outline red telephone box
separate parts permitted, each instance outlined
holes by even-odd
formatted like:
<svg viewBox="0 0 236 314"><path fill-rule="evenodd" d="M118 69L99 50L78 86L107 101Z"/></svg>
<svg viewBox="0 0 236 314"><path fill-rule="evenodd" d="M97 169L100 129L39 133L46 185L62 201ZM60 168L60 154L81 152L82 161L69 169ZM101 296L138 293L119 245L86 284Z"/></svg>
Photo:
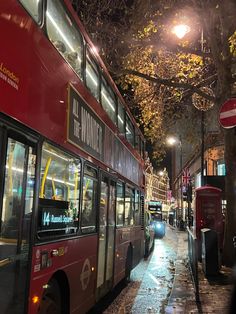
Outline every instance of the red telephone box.
<svg viewBox="0 0 236 314"><path fill-rule="evenodd" d="M224 216L222 212L222 190L218 188L207 185L196 189L195 192L195 199L194 222L194 226L196 234L197 239L201 240L201 229L206 228L212 229L218 233L219 247L221 250L223 247L224 223Z"/></svg>

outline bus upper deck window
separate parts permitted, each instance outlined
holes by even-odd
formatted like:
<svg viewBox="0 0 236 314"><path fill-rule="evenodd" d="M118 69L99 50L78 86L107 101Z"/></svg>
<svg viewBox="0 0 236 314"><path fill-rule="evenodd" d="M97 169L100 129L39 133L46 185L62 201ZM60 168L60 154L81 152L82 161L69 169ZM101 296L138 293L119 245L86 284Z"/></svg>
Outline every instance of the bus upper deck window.
<svg viewBox="0 0 236 314"><path fill-rule="evenodd" d="M46 22L46 27L48 36L50 40L57 49L70 65L79 76L82 80L82 70L83 48L83 40L81 35L75 24L71 19L64 9L62 5L58 0L47 1Z"/></svg>
<svg viewBox="0 0 236 314"><path fill-rule="evenodd" d="M125 133L125 113L124 108L120 101L118 101L118 127L121 134L124 135Z"/></svg>
<svg viewBox="0 0 236 314"><path fill-rule="evenodd" d="M99 99L99 77L98 68L96 64L89 55L88 51L87 50L86 63L86 84L89 89L93 95L98 101Z"/></svg>
<svg viewBox="0 0 236 314"><path fill-rule="evenodd" d="M131 120L127 114L126 117L126 138L130 144L134 147L134 143L135 135L134 126Z"/></svg>
<svg viewBox="0 0 236 314"><path fill-rule="evenodd" d="M42 1L40 0L19 0L20 2L25 8L36 22L39 24L41 20L42 10Z"/></svg>
<svg viewBox="0 0 236 314"><path fill-rule="evenodd" d="M104 78L102 80L101 94L101 98L102 106L109 116L114 123L116 123L116 102L114 93Z"/></svg>

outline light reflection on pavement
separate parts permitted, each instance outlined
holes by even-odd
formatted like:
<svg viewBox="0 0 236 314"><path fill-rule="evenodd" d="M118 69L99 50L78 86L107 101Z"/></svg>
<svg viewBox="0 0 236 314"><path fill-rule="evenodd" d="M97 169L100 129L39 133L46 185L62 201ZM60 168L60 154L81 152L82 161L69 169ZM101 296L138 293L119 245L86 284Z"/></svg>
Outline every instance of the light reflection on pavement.
<svg viewBox="0 0 236 314"><path fill-rule="evenodd" d="M107 314L115 313L120 314L126 314L130 313L139 314L144 314L146 313L151 314L164 313L168 301L168 297L171 291L175 270L174 265L176 257L177 244L176 231L167 226L166 231L166 236L162 239L155 239L155 248L152 254L147 260L143 260L132 272L131 277L131 282L122 291L119 295L107 309L102 313Z"/></svg>

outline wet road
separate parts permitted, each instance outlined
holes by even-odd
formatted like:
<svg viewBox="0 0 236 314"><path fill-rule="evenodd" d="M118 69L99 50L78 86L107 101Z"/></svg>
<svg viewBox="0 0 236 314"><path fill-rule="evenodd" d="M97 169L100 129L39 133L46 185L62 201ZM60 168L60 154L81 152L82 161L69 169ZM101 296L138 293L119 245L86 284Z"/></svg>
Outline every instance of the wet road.
<svg viewBox="0 0 236 314"><path fill-rule="evenodd" d="M109 314L113 313L120 314L126 314L130 313L141 314L149 313L147 314L165 313L165 308L167 304L169 295L170 294L173 282L175 269L174 266L177 254L177 239L175 230L174 230L167 226L166 231L166 236L162 239L156 239L154 251L151 254L148 259L144 260L132 271L131 278L131 282L125 287L119 286L116 292L116 296L112 303L104 310L95 312L99 313Z"/></svg>

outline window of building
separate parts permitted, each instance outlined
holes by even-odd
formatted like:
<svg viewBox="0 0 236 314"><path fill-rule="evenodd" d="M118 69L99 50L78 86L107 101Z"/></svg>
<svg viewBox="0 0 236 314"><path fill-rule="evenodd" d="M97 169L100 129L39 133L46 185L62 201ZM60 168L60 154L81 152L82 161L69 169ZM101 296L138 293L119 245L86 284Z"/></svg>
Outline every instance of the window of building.
<svg viewBox="0 0 236 314"><path fill-rule="evenodd" d="M81 227L82 233L88 233L95 232L96 230L96 220L97 214L96 210L97 198L97 171L91 167L90 166L86 166L84 171L83 184L82 210L81 213Z"/></svg>
<svg viewBox="0 0 236 314"><path fill-rule="evenodd" d="M217 163L217 175L221 176L225 176L226 174L226 169L225 164L223 160L218 160Z"/></svg>
<svg viewBox="0 0 236 314"><path fill-rule="evenodd" d="M39 24L41 20L42 10L42 0L19 0L35 21Z"/></svg>
<svg viewBox="0 0 236 314"><path fill-rule="evenodd" d="M201 173L200 172L196 174L195 178L194 182L195 180L195 188L202 186L201 185Z"/></svg>
<svg viewBox="0 0 236 314"><path fill-rule="evenodd" d="M83 47L83 40L81 35L75 24L71 19L64 9L60 1L52 0L47 2L46 19L46 27L48 36L50 40L56 48L71 66L81 79L82 77L82 71Z"/></svg>
<svg viewBox="0 0 236 314"><path fill-rule="evenodd" d="M55 232L57 234L62 234L75 233L78 226L79 193L80 172L81 166L80 161L48 143L44 143L42 148L41 171L40 198L39 205L40 209L39 230L40 236L47 235L51 232Z"/></svg>
<svg viewBox="0 0 236 314"><path fill-rule="evenodd" d="M116 104L115 95L111 88L107 83L105 79L103 77L102 81L101 92L101 100L102 106L109 116L114 123L116 124Z"/></svg>
<svg viewBox="0 0 236 314"><path fill-rule="evenodd" d="M117 193L116 210L116 222L117 226L123 226L124 224L124 204L125 206L124 197L124 185L121 183L117 183Z"/></svg>
<svg viewBox="0 0 236 314"><path fill-rule="evenodd" d="M86 84L89 89L93 95L98 101L99 99L99 74L97 65L93 59L91 57L87 49L86 62Z"/></svg>
<svg viewBox="0 0 236 314"><path fill-rule="evenodd" d="M134 142L135 138L135 135L133 123L132 123L130 118L127 114L126 116L126 138L130 144L134 147L135 141Z"/></svg>

